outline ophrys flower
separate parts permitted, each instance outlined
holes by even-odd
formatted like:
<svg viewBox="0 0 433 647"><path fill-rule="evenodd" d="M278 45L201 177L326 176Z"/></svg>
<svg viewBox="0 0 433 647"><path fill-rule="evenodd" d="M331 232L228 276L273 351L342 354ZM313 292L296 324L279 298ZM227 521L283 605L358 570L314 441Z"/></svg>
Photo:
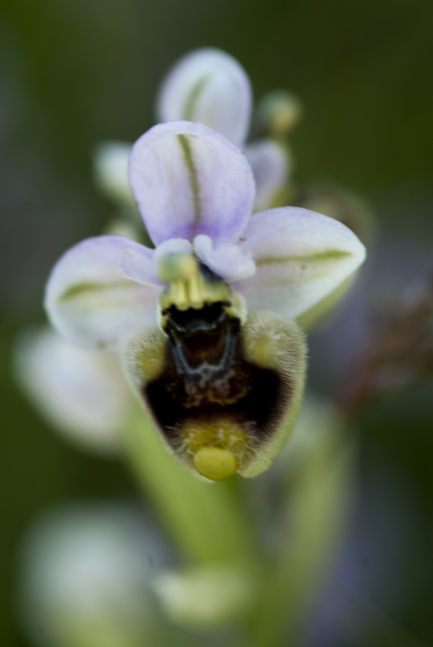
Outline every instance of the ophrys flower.
<svg viewBox="0 0 433 647"><path fill-rule="evenodd" d="M173 122L156 126L139 138L132 151L130 163L130 184L147 229L157 249L151 249L121 236L105 236L84 241L66 253L54 268L47 287L46 308L55 327L69 340L88 347L120 347L126 372L172 453L191 470L215 481L236 472L252 477L267 468L282 446L295 421L302 395L305 367L304 337L293 320L304 314L341 285L358 267L365 257L364 247L350 230L331 218L306 210L288 207L251 214L254 202L254 179L246 155L222 136L204 125L187 122Z"/></svg>

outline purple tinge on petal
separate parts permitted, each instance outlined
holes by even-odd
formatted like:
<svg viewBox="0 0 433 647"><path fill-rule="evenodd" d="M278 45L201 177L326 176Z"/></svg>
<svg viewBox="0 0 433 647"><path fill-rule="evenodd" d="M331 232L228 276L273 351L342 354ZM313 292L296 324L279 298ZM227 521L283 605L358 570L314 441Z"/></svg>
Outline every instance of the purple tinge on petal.
<svg viewBox="0 0 433 647"><path fill-rule="evenodd" d="M120 261L121 269L125 277L143 285L154 286L161 286L163 285L159 279L156 271L155 258L155 251L138 243L134 243L122 252Z"/></svg>
<svg viewBox="0 0 433 647"><path fill-rule="evenodd" d="M238 287L245 297L250 310L268 309L290 318L296 318L328 296L349 278L361 264L365 257L365 248L353 232L339 222L326 216L304 209L292 207L286 207L258 213L252 216L242 238L241 247L246 251L251 252L256 265L256 275L240 283Z"/></svg>
<svg viewBox="0 0 433 647"><path fill-rule="evenodd" d="M156 299L161 288L157 285L140 285L125 276L121 268L121 260L124 252L142 247L134 241L120 236L101 236L83 241L65 253L54 267L47 283L45 297L45 307L51 322L61 336L73 343L86 347L115 348L121 340L139 329L154 325L156 321Z"/></svg>
<svg viewBox="0 0 433 647"><path fill-rule="evenodd" d="M196 254L205 265L223 279L234 281L245 279L251 277L255 272L255 265L250 252L246 252L239 247L239 245L231 243L224 243L214 248L210 237L205 235L199 235L194 240L194 250Z"/></svg>
<svg viewBox="0 0 433 647"><path fill-rule="evenodd" d="M255 189L252 171L245 154L218 133L201 124L186 122L173 122L155 126L142 136L134 145L130 160L130 178L132 190L149 233L156 246L172 237L192 241L196 235L203 234L210 236L215 243L234 242L243 230L253 207Z"/></svg>
<svg viewBox="0 0 433 647"><path fill-rule="evenodd" d="M210 48L204 48L192 52L180 59L170 71L162 84L157 103L157 122L177 121L182 119L201 123L214 129L238 146L242 146L247 136L251 112L252 94L248 77L236 59L221 50Z"/></svg>
<svg viewBox="0 0 433 647"><path fill-rule="evenodd" d="M193 251L192 243L187 240L183 239L170 239L160 244L155 250L155 262L157 263L165 256L172 254L185 254L192 255Z"/></svg>

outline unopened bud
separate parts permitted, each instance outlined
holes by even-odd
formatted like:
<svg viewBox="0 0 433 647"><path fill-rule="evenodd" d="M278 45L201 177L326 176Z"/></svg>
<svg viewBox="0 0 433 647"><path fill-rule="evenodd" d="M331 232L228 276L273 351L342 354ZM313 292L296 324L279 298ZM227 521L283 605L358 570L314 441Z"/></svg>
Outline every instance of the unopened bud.
<svg viewBox="0 0 433 647"><path fill-rule="evenodd" d="M302 114L302 104L299 98L293 93L283 90L279 90L268 93L258 103L256 113L256 129L258 134L266 134L272 137L278 138L287 135L300 121Z"/></svg>

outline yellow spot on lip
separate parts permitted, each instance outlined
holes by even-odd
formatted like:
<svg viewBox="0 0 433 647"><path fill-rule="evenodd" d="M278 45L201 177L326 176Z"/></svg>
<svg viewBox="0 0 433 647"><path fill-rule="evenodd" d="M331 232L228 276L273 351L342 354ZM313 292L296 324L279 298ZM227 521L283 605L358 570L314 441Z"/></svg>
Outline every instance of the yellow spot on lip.
<svg viewBox="0 0 433 647"><path fill-rule="evenodd" d="M201 447L194 456L194 465L198 472L203 476L211 480L217 481L222 480L236 473L237 463L235 456L229 450L216 447Z"/></svg>

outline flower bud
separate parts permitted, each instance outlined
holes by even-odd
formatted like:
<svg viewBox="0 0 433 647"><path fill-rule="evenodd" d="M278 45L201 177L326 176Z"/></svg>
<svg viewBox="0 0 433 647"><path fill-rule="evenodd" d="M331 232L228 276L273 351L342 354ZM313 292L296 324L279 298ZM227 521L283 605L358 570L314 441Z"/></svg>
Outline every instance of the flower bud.
<svg viewBox="0 0 433 647"><path fill-rule="evenodd" d="M302 104L299 98L293 93L283 90L277 90L267 94L258 102L255 119L255 129L259 135L266 135L277 138L283 137L293 130L300 120L302 115Z"/></svg>

